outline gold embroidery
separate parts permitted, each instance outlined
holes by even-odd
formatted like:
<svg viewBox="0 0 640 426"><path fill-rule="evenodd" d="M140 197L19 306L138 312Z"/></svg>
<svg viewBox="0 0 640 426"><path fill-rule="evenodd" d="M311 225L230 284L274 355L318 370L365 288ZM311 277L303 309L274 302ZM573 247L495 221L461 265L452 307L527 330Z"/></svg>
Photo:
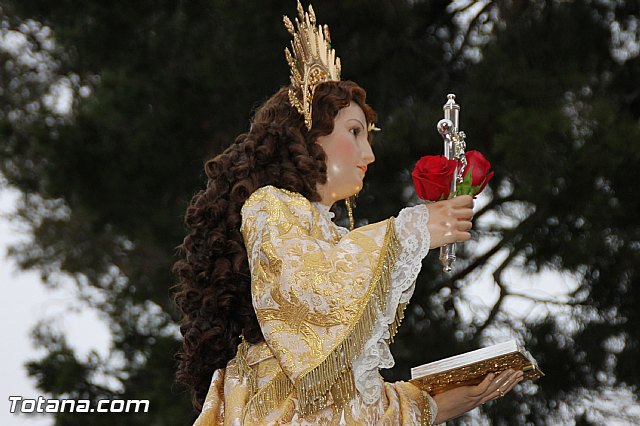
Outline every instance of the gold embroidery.
<svg viewBox="0 0 640 426"><path fill-rule="evenodd" d="M325 328L337 325L342 324L344 320L336 311L328 315L324 315L313 313L293 294L290 295L291 301L288 301L277 288L272 288L270 293L272 298L279 306L278 308L255 309L259 323L264 323L268 321L280 321L284 326L278 327L278 331L300 334L312 353L312 358L321 358L322 354L322 344L318 335L310 325L314 325Z"/></svg>
<svg viewBox="0 0 640 426"><path fill-rule="evenodd" d="M269 358L275 358L271 350L264 341L259 343L250 345L246 355L247 364L251 366Z"/></svg>
<svg viewBox="0 0 640 426"><path fill-rule="evenodd" d="M282 271L282 262L277 255L273 246L270 241L266 241L262 243L262 250L267 258L269 264L262 264L263 270L269 270L277 277L281 275Z"/></svg>
<svg viewBox="0 0 640 426"><path fill-rule="evenodd" d="M277 374L283 371L278 362L276 358L270 358L262 361L254 367L254 371L255 371L258 378L258 388L263 387L267 383L271 381Z"/></svg>
<svg viewBox="0 0 640 426"><path fill-rule="evenodd" d="M290 376L298 395L300 415L307 415L335 403L336 407L343 407L356 393L351 370L352 362L361 352L365 343L369 339L380 310L385 312L391 283L390 275L399 248L393 219L360 228L348 234L342 243L338 234L306 199L300 195L271 187L265 187L253 193L243 208L243 218L250 212L264 220L265 228L256 229L258 220L245 220L243 234L248 249L258 265L252 264L252 294L257 315L268 343L279 361L282 368ZM404 304L398 307L394 321L388 328L392 338L395 334L404 312ZM253 246L264 237L258 248ZM332 235L337 235L337 240L331 241ZM286 342L297 342L293 346Z"/></svg>
<svg viewBox="0 0 640 426"><path fill-rule="evenodd" d="M280 339L278 339L267 336L268 343L273 350L274 354L281 364L284 370L288 366L296 364L294 356L289 347L288 347L281 343ZM271 326L269 330L266 334L274 336L278 334L283 334L286 336L290 330L290 327L285 324L280 324L275 326Z"/></svg>

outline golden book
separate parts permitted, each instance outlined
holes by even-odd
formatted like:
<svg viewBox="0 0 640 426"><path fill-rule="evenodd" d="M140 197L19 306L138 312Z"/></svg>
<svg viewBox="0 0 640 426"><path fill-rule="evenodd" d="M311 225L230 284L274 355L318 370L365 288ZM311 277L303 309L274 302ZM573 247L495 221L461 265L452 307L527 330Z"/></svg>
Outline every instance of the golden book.
<svg viewBox="0 0 640 426"><path fill-rule="evenodd" d="M510 368L523 371L525 380L536 380L544 375L534 358L515 340L505 342L418 366L411 369L411 383L432 394L436 394L461 386L476 385L482 381L487 374L492 373L497 374Z"/></svg>

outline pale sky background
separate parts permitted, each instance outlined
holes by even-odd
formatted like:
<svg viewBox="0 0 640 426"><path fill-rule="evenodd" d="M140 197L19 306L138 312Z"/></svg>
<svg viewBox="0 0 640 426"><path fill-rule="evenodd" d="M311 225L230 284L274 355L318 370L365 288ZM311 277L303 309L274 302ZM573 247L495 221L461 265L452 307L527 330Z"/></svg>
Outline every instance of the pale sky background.
<svg viewBox="0 0 640 426"><path fill-rule="evenodd" d="M26 237L17 232L16 225L9 222L6 217L7 213L13 211L18 195L17 191L6 188L0 179L0 286L3 296L0 300L0 308L2 315L0 330L5 347L0 353L0 385L3 402L0 406L0 426L49 426L53 424L53 418L46 414L30 415L9 413L10 403L8 399L9 395L19 395L26 399L36 399L41 394L35 387L35 381L28 378L24 364L29 360L39 358L45 352L36 350L32 345L30 337L31 330L38 321L46 320L54 324L56 328L64 330L69 343L78 350L81 357L93 349L102 354L106 354L109 346L109 333L107 328L94 312L82 307L76 298L74 284L70 282L63 282L59 289L49 290L42 284L38 273L18 271L17 265L5 255L9 245Z"/></svg>

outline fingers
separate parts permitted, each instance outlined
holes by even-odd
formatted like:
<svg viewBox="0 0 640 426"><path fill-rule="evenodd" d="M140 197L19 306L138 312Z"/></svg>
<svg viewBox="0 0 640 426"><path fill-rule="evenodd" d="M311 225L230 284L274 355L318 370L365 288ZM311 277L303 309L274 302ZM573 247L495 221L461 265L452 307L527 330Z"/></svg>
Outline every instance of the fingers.
<svg viewBox="0 0 640 426"><path fill-rule="evenodd" d="M501 389L502 393L505 394L512 390L518 383L522 381L523 377L522 372L516 372L520 374L519 375L517 374L513 376L515 377L510 378L509 382L505 383L505 388Z"/></svg>
<svg viewBox="0 0 640 426"><path fill-rule="evenodd" d="M446 214L449 216L459 220L463 219L466 221L470 221L474 214L473 207L473 200L470 196L464 195L466 196L461 196L445 201L445 206L447 210Z"/></svg>
<svg viewBox="0 0 640 426"><path fill-rule="evenodd" d="M514 370L506 370L497 375L492 373L488 374L485 378L480 384L476 386L476 391L478 392L478 396L489 399L493 397L499 387L504 384L512 374Z"/></svg>
<svg viewBox="0 0 640 426"><path fill-rule="evenodd" d="M456 237L456 241L467 241L471 239L471 233L469 232L472 228L472 222L465 220L458 220L456 224L457 232Z"/></svg>
<svg viewBox="0 0 640 426"><path fill-rule="evenodd" d="M463 195L450 199L441 201L442 207L448 208L448 213L453 216L459 218L471 218L473 215L473 198L467 195Z"/></svg>
<svg viewBox="0 0 640 426"><path fill-rule="evenodd" d="M504 388L509 382L513 375L514 375L515 371L511 369L509 369L500 373L493 382L490 387L491 393L495 392L499 389Z"/></svg>
<svg viewBox="0 0 640 426"><path fill-rule="evenodd" d="M463 231L469 231L471 228L472 230L472 222L468 221L459 221L458 220L457 225L458 230Z"/></svg>
<svg viewBox="0 0 640 426"><path fill-rule="evenodd" d="M474 212L471 208L457 208L451 210L451 214L455 217L459 219L469 219L473 216Z"/></svg>
<svg viewBox="0 0 640 426"><path fill-rule="evenodd" d="M471 238L471 233L469 232L463 232L461 231L456 233L456 237L454 241L451 242L453 243L458 242L462 242L469 241Z"/></svg>
<svg viewBox="0 0 640 426"><path fill-rule="evenodd" d="M486 397L487 395L488 399L486 400L491 400L503 397L507 393L513 389L518 383L522 381L523 377L523 371L516 371L509 369L502 373L498 377L487 389Z"/></svg>
<svg viewBox="0 0 640 426"><path fill-rule="evenodd" d="M471 235L469 231L472 229L473 225L471 219L474 213L472 208L470 208L473 204L473 199L469 196L462 196L452 199L455 200L458 198L464 198L468 200L462 200L460 205L451 209L450 213L457 221L455 225L457 231L456 241L467 241L471 239Z"/></svg>
<svg viewBox="0 0 640 426"><path fill-rule="evenodd" d="M478 392L478 394L482 394L486 392L488 392L487 391L491 385L495 377L495 376L492 372L485 377L481 383L476 386L476 388Z"/></svg>
<svg viewBox="0 0 640 426"><path fill-rule="evenodd" d="M462 195L455 197L448 200L451 204L452 206L457 207L465 207L472 208L473 206L473 199L474 198L469 195Z"/></svg>

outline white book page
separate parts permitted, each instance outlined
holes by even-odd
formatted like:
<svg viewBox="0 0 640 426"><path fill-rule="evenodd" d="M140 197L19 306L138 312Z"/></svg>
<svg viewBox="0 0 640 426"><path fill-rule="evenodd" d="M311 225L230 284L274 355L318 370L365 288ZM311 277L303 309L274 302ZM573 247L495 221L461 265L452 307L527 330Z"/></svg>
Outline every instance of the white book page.
<svg viewBox="0 0 640 426"><path fill-rule="evenodd" d="M516 340L509 341L472 351L415 367L411 369L411 375L412 379L425 376L432 374L457 368L470 364L514 352L521 352L525 357L530 358L530 355L519 346Z"/></svg>

